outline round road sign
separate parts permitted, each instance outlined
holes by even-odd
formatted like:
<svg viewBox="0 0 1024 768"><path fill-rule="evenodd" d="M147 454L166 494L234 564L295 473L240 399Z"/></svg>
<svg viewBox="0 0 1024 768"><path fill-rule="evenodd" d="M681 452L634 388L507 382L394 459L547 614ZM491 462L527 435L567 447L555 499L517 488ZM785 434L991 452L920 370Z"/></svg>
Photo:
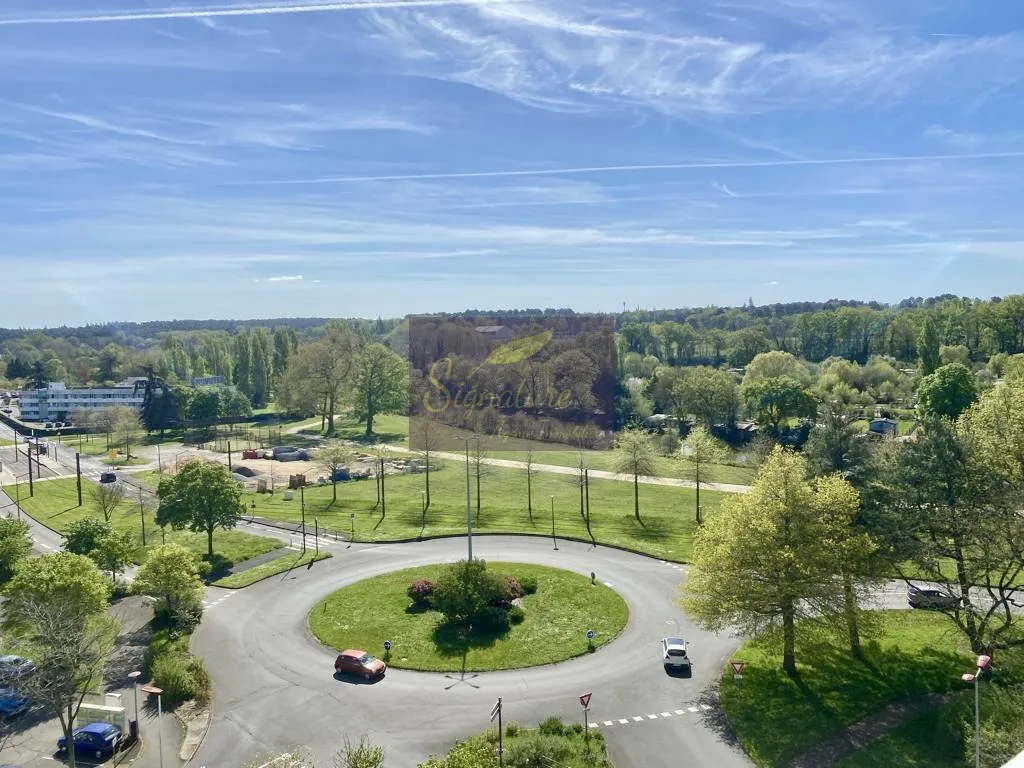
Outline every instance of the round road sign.
<svg viewBox="0 0 1024 768"><path fill-rule="evenodd" d="M390 651L392 646L391 642L389 641L385 641L383 645L385 650L386 651Z"/></svg>
<svg viewBox="0 0 1024 768"><path fill-rule="evenodd" d="M594 638L595 634L593 630L592 629L587 631L586 636L588 640L590 640Z"/></svg>

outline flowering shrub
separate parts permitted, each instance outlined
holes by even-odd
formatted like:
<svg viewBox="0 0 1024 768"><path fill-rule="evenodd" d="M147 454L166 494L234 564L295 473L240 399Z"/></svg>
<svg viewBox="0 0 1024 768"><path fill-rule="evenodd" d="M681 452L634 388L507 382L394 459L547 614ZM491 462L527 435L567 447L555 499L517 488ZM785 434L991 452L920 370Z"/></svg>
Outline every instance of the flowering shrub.
<svg viewBox="0 0 1024 768"><path fill-rule="evenodd" d="M432 581L425 579L419 579L411 583L407 590L407 596L413 601L417 603L424 603L429 602L434 590L434 585Z"/></svg>
<svg viewBox="0 0 1024 768"><path fill-rule="evenodd" d="M518 580L513 577L505 576L502 581L503 599L510 604L512 601L523 597L526 593L523 587Z"/></svg>

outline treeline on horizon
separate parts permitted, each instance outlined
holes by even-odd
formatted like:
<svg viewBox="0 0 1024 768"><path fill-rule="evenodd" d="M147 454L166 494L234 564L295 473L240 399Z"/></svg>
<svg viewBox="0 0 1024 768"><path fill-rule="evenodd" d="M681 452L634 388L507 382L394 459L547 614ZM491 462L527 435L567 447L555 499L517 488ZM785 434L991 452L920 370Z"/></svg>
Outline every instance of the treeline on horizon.
<svg viewBox="0 0 1024 768"><path fill-rule="evenodd" d="M959 347L970 362L984 362L995 354L1024 354L1024 295L975 299L945 295L931 298L907 298L897 304L839 300L755 306L751 300L745 306L641 310L605 315L614 317L619 360L632 353L669 366L711 365L742 368L761 352L779 349L816 364L836 356L864 365L874 355L913 365L921 359L923 342L931 353L940 347ZM100 383L139 373L147 363L185 382L192 376L223 375L230 383L246 362L237 336L275 337L282 351L287 337L289 348L321 338L329 323L344 325L363 343L380 342L403 356L408 353L408 318L374 319L283 318L260 320L181 320L107 324L34 330L0 329L0 370L8 379L63 380L73 384ZM513 317L577 315L571 308L570 309L468 310L458 313L433 313L433 317Z"/></svg>

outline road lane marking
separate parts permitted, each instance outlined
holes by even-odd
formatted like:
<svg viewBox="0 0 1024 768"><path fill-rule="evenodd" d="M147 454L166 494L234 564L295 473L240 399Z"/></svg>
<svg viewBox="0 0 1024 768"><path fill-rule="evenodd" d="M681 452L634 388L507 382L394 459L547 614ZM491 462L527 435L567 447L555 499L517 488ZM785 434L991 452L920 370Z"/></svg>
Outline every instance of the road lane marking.
<svg viewBox="0 0 1024 768"><path fill-rule="evenodd" d="M607 726L611 726L614 724L613 721L604 721L604 725Z"/></svg>
<svg viewBox="0 0 1024 768"><path fill-rule="evenodd" d="M619 723L624 725L629 723L629 720L624 718L623 719L619 719Z"/></svg>
<svg viewBox="0 0 1024 768"><path fill-rule="evenodd" d="M684 710L680 709L676 710L675 709L675 714L678 715L682 715L684 714Z"/></svg>
<svg viewBox="0 0 1024 768"><path fill-rule="evenodd" d="M689 712L694 713L698 712L698 708L696 707L692 707L692 706L688 708L688 710Z"/></svg>
<svg viewBox="0 0 1024 768"><path fill-rule="evenodd" d="M589 726L591 728L597 728L600 726L596 723L590 723Z"/></svg>
<svg viewBox="0 0 1024 768"><path fill-rule="evenodd" d="M647 717L650 720L655 720L659 717L657 715L653 714L648 714Z"/></svg>
<svg viewBox="0 0 1024 768"><path fill-rule="evenodd" d="M661 713L660 713L662 718L667 718L671 717L671 713L667 712L663 712Z"/></svg>
<svg viewBox="0 0 1024 768"><path fill-rule="evenodd" d="M701 707L704 711L708 711L712 709L712 707L708 705L702 704Z"/></svg>
<svg viewBox="0 0 1024 768"><path fill-rule="evenodd" d="M634 717L633 718L634 722L639 722L643 721L644 718L640 716L636 716Z"/></svg>

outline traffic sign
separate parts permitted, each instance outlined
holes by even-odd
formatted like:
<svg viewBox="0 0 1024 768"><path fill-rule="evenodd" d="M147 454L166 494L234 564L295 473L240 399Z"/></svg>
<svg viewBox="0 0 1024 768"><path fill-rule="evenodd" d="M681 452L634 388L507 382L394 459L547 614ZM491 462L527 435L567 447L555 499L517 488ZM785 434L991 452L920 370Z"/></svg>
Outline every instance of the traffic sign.
<svg viewBox="0 0 1024 768"><path fill-rule="evenodd" d="M745 666L746 662L734 661L730 663L732 668L734 672L734 679L738 679L742 678L742 672Z"/></svg>
<svg viewBox="0 0 1024 768"><path fill-rule="evenodd" d="M592 640L593 639L595 635L594 631L591 629L587 631L586 636L588 640Z"/></svg>
<svg viewBox="0 0 1024 768"><path fill-rule="evenodd" d="M584 709L589 709L589 703L591 699L592 693L587 693L579 697L580 702Z"/></svg>
<svg viewBox="0 0 1024 768"><path fill-rule="evenodd" d="M497 700L490 713L490 721L493 721L495 717L501 712L502 701L500 697Z"/></svg>
<svg viewBox="0 0 1024 768"><path fill-rule="evenodd" d="M383 646L385 650L386 651L390 651L392 647L392 645L390 641L384 641Z"/></svg>

